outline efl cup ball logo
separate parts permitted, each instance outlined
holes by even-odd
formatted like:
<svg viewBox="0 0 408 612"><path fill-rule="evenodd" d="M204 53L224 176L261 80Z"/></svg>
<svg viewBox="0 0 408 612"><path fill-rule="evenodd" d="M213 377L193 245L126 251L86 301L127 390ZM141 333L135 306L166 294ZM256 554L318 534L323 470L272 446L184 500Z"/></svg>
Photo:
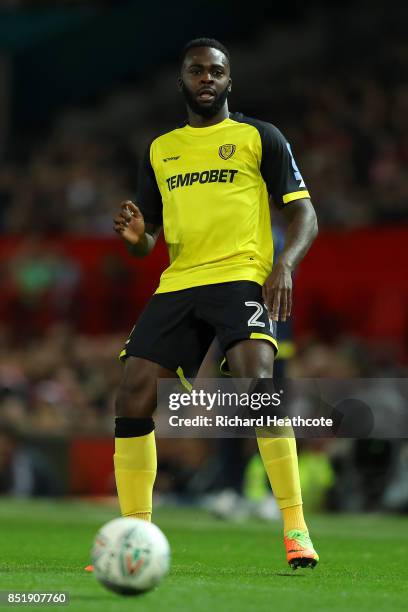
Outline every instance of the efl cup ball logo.
<svg viewBox="0 0 408 612"><path fill-rule="evenodd" d="M123 577L130 576L134 576L143 572L149 565L150 561L151 551L148 546L143 546L142 542L137 541L141 538L135 537L136 533L132 530L124 534L120 554L120 563Z"/></svg>

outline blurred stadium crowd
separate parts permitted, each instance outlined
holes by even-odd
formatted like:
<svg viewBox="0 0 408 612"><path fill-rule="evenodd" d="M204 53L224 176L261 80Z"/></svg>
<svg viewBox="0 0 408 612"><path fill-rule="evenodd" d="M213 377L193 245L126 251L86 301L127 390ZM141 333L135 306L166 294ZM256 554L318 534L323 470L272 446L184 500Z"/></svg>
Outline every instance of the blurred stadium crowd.
<svg viewBox="0 0 408 612"><path fill-rule="evenodd" d="M52 460L41 450L44 439L68 440L77 436L111 436L113 428L114 396L121 374L117 351L123 340L123 335L84 336L73 333L69 326L60 324L49 329L41 339L36 338L12 349L3 330L0 339L0 492L19 495L60 495L65 491ZM300 462L305 502L309 508L353 511L379 509L397 511L408 510L408 483L406 477L408 462L407 444L399 440L340 440L299 440ZM187 454L180 456L181 440L172 445L158 439L160 462L157 490L166 500L204 503L219 516L241 520L251 512L263 519L276 519L279 513L269 493L264 474L252 440L243 445L241 440L191 441ZM353 340L343 340L330 347L318 342L306 343L288 365L287 375L291 377L326 377L331 378L400 376L404 371L395 367L386 354L369 352L363 344ZM384 405L400 407L404 399L384 390Z"/></svg>
<svg viewBox="0 0 408 612"><path fill-rule="evenodd" d="M127 333L116 316L114 303L105 335L88 336L75 329L75 311L80 308L81 268L58 250L58 238L65 236L111 236L112 218L117 203L135 195L138 161L148 140L183 119L182 102L175 87L176 65L164 65L144 83L124 88L96 102L61 112L45 133L20 135L0 168L0 236L13 235L27 240L1 269L0 289L8 301L7 319L0 325L0 383L1 421L12 429L0 431L0 493L16 491L9 465L19 446L9 431L69 436L78 432L112 434L114 394L122 372L117 356ZM321 41L331 34L317 19L306 27L260 27L255 45L231 44L233 87L230 108L278 124L291 143L317 210L320 228L343 229L408 222L408 80L408 42L391 31L385 31L368 46L370 24L378 27L381 14L357 15L343 11L344 23L353 14L354 29L340 58L334 42L325 58L320 57ZM365 498L350 503L350 510L376 507L408 509L408 485L401 475L407 458L405 444L393 443L363 448L351 442L328 448L330 468L337 477L336 488L328 477L325 487L331 486L331 506L340 509L344 491L363 480L369 490ZM302 377L406 377L407 365L396 362L392 346L368 346L361 340L340 337L329 346L313 338L298 339L298 351L288 365L287 375ZM373 491L372 456L390 465L384 481ZM106 269L112 284L127 270L110 264ZM55 249L45 254L40 245L42 236L55 239ZM20 492L55 493L58 487L22 488ZM50 307L54 314L48 321L43 318ZM301 59L296 48L305 48ZM339 13L326 17L335 21Z"/></svg>
<svg viewBox="0 0 408 612"><path fill-rule="evenodd" d="M120 379L122 368L118 359L118 353L124 341L124 333L96 336L76 334L68 324L59 323L50 328L40 337L36 336L14 345L8 340L5 328L1 328L0 343L0 385L2 416L23 432L47 432L51 434L73 434L77 432L111 433L113 428L113 403L115 391ZM309 341L298 347L297 354L287 363L285 375L294 378L390 378L406 375L406 369L395 363L386 347L371 350L360 340L340 339L331 346L315 341Z"/></svg>

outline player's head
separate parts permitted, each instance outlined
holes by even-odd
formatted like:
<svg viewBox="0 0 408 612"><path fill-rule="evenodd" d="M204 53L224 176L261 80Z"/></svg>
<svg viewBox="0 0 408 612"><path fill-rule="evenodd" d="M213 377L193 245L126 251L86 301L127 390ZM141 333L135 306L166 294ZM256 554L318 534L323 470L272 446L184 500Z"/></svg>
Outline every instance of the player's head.
<svg viewBox="0 0 408 612"><path fill-rule="evenodd" d="M218 113L224 105L231 90L231 83L229 53L225 46L217 40L209 38L197 38L187 43L182 51L181 62L181 71L178 81L179 88L182 93L189 108L195 113L204 117L209 118Z"/></svg>

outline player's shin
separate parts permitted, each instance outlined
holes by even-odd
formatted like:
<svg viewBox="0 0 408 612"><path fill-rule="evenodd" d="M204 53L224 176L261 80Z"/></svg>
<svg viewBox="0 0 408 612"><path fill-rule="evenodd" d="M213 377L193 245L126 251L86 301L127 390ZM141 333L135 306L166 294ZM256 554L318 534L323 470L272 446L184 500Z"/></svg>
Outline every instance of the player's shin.
<svg viewBox="0 0 408 612"><path fill-rule="evenodd" d="M292 426L285 426L285 432L268 430L269 438L263 430L257 430L257 440L259 449L273 492L282 514L285 534L294 529L306 532L307 528L304 520L296 443Z"/></svg>
<svg viewBox="0 0 408 612"><path fill-rule="evenodd" d="M137 418L117 417L115 421L115 449L114 462L116 483L120 506L122 515L150 521L152 512L152 493L157 471L157 460L154 430L154 423L152 418Z"/></svg>

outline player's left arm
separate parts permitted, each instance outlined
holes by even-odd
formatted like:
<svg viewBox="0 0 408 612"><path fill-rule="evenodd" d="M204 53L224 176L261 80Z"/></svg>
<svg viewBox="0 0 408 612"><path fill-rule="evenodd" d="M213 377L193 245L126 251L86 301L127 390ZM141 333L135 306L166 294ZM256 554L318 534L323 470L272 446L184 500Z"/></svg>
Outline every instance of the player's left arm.
<svg viewBox="0 0 408 612"><path fill-rule="evenodd" d="M284 249L273 266L272 272L266 281L263 290L265 304L272 319L285 321L291 315L292 301L292 274L310 247L318 232L318 225L315 211L310 199L310 195L294 158L290 145L280 131L273 125L263 122L260 129L262 145L261 173L274 203L281 211L288 223Z"/></svg>
<svg viewBox="0 0 408 612"><path fill-rule="evenodd" d="M273 266L272 272L266 281L263 290L265 303L272 320L279 321L285 321L291 315L292 303L292 275L297 266L306 254L318 233L318 226L316 213L310 198L302 198L293 201L281 210L288 224L285 241L285 245L279 257Z"/></svg>

